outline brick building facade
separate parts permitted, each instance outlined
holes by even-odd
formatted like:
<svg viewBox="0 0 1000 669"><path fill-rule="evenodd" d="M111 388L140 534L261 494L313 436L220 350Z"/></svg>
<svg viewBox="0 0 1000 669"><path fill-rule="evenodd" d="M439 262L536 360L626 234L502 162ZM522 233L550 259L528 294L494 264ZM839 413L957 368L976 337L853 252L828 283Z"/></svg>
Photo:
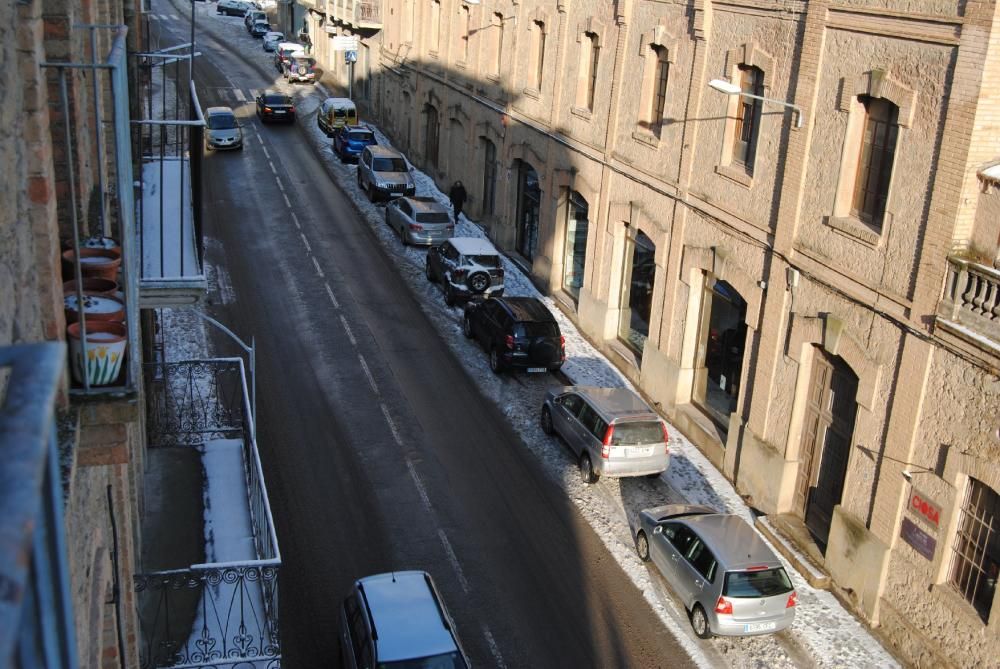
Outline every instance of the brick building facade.
<svg viewBox="0 0 1000 669"><path fill-rule="evenodd" d="M1000 257L1000 18L996 2L671 2L389 0L348 2L310 4L307 18L316 56L345 84L349 72L326 38L351 33L361 39L354 94L411 159L444 187L461 178L470 194L467 212L547 290L578 325L762 511L831 577L831 588L863 618L882 629L900 657L917 667L988 665L1000 652L1000 605L995 587L1000 554Z"/></svg>

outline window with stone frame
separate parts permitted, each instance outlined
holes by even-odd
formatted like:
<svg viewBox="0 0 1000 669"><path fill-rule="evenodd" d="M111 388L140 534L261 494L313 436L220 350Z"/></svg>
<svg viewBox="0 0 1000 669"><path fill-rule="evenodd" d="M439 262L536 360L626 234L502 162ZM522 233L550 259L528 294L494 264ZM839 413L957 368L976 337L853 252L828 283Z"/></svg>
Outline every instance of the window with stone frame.
<svg viewBox="0 0 1000 669"><path fill-rule="evenodd" d="M649 104L649 116L648 120L650 129L656 137L660 137L663 124L663 117L665 109L666 96L669 74L669 66L667 49L660 45L652 45L652 50L655 57L651 86L652 86Z"/></svg>
<svg viewBox="0 0 1000 669"><path fill-rule="evenodd" d="M431 0L430 25L430 51L437 53L440 51L441 15L441 4L440 0Z"/></svg>
<svg viewBox="0 0 1000 669"><path fill-rule="evenodd" d="M580 64L577 97L577 107L592 112L594 108L594 102L596 94L596 86L600 52L600 43L599 36L592 32L585 32L580 43Z"/></svg>
<svg viewBox="0 0 1000 669"><path fill-rule="evenodd" d="M740 95L737 104L735 132L733 138L732 162L743 166L748 174L752 174L755 160L756 149L762 110L762 100ZM763 96L764 92L763 80L765 75L760 68L741 64L738 68L740 79L740 86L742 93L757 96Z"/></svg>
<svg viewBox="0 0 1000 669"><path fill-rule="evenodd" d="M461 39L461 62L468 63L470 50L469 46L471 34L471 14L469 5L462 5L460 9L461 13L461 20L463 28Z"/></svg>
<svg viewBox="0 0 1000 669"><path fill-rule="evenodd" d="M881 227L883 222L894 160L898 130L898 107L888 100L861 95L857 98L865 110L863 131L858 154L851 209L852 216L875 227Z"/></svg>
<svg viewBox="0 0 1000 669"><path fill-rule="evenodd" d="M543 80L545 56L546 30L544 22L536 20L533 24L535 34L534 47L534 71L533 86L536 91L541 91Z"/></svg>
<svg viewBox="0 0 1000 669"><path fill-rule="evenodd" d="M502 13L494 13L492 18L493 48L493 67L492 74L499 76L501 72L503 53L504 29L504 18Z"/></svg>
<svg viewBox="0 0 1000 669"><path fill-rule="evenodd" d="M964 500L961 507L957 533L952 546L952 559L949 582L974 608L984 622L988 622L994 597L1000 564L1000 495L984 483L973 478L969 478Z"/></svg>

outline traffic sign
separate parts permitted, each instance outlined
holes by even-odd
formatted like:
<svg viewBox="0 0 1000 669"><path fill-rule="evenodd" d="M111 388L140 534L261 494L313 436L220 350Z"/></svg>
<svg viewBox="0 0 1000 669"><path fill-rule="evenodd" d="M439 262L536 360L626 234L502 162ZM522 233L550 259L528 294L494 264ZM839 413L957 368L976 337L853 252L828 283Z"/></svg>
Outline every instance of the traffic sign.
<svg viewBox="0 0 1000 669"><path fill-rule="evenodd" d="M359 47L358 37L355 35L337 35L332 37L331 42L332 49L336 51L357 51Z"/></svg>
<svg viewBox="0 0 1000 669"><path fill-rule="evenodd" d="M345 52L345 62L349 63L353 63L357 61L357 50L349 50Z"/></svg>

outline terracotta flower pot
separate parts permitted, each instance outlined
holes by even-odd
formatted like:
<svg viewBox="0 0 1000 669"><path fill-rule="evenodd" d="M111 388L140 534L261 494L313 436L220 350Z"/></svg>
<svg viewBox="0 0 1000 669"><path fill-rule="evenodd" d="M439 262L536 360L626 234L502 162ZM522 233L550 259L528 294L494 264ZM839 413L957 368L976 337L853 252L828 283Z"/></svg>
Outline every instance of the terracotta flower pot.
<svg viewBox="0 0 1000 669"><path fill-rule="evenodd" d="M80 323L72 323L67 328L72 375L75 381L82 384L85 367L89 383L93 386L107 385L113 383L119 376L127 345L127 330L123 323L87 320L87 345L86 354L81 340Z"/></svg>
<svg viewBox="0 0 1000 669"><path fill-rule="evenodd" d="M125 317L125 304L116 297L88 292L84 292L83 296L84 302L84 312L86 316L88 325L93 321L103 321L122 322ZM79 320L79 307L77 301L77 294L73 292L64 295L64 308L67 323L74 323Z"/></svg>
<svg viewBox="0 0 1000 669"><path fill-rule="evenodd" d="M116 280L118 271L121 264L121 252L119 248L85 248L80 248L80 264L81 272L84 277L97 277ZM62 253L63 260L72 268L75 261L75 252L71 249Z"/></svg>
<svg viewBox="0 0 1000 669"><path fill-rule="evenodd" d="M106 249L119 248L119 244L113 238L96 235L84 240L82 246L89 248L101 248Z"/></svg>
<svg viewBox="0 0 1000 669"><path fill-rule="evenodd" d="M115 297L119 289L118 283L112 280L98 277L89 277L83 279L82 286L84 293L88 293ZM63 283L64 295L75 294L77 285L76 280L71 280Z"/></svg>

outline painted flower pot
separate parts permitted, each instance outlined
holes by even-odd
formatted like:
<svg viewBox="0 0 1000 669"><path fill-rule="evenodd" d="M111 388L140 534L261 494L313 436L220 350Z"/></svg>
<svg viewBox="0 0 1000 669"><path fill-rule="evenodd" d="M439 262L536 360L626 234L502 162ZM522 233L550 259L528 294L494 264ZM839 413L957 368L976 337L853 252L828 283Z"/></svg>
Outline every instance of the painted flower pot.
<svg viewBox="0 0 1000 669"><path fill-rule="evenodd" d="M107 321L122 322L125 318L125 304L116 297L88 292L84 292L83 297L84 304L83 308L88 324L93 321ZM64 294L64 307L67 324L79 321L79 308L76 292Z"/></svg>
<svg viewBox="0 0 1000 669"><path fill-rule="evenodd" d="M98 277L83 278L82 285L83 292L98 295L102 295L115 297L119 290L118 282L112 280ZM64 295L75 294L77 286L76 280L71 280L63 283L63 287Z"/></svg>
<svg viewBox="0 0 1000 669"><path fill-rule="evenodd" d="M85 248L80 248L80 264L81 272L84 277L97 277L116 280L118 271L121 264L121 252L119 248ZM62 253L63 260L72 267L76 258L74 250L70 249Z"/></svg>
<svg viewBox="0 0 1000 669"><path fill-rule="evenodd" d="M88 238L83 242L83 246L87 248L117 249L120 245L113 238L96 235Z"/></svg>
<svg viewBox="0 0 1000 669"><path fill-rule="evenodd" d="M77 383L83 384L84 368L91 386L109 385L115 381L119 376L127 344L127 332L124 323L105 321L87 321L87 348L85 354L82 341L80 323L72 323L67 327L72 375Z"/></svg>

